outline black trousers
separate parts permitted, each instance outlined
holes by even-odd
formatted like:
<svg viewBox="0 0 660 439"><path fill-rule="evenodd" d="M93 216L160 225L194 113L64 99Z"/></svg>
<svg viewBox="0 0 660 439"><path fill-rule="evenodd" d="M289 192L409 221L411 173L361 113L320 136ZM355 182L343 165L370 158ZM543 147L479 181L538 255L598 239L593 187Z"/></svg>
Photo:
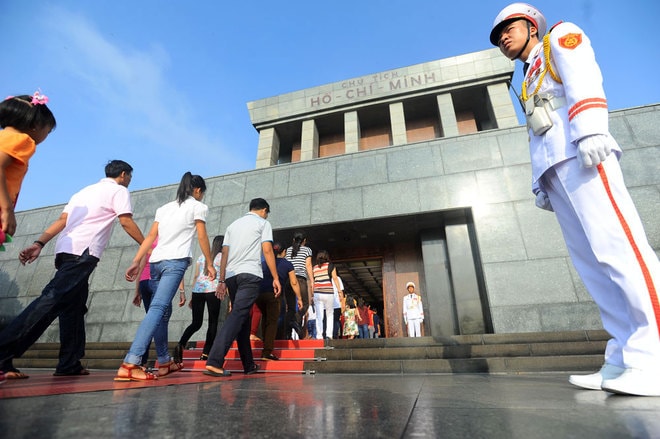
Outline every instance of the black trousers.
<svg viewBox="0 0 660 439"><path fill-rule="evenodd" d="M32 346L55 319L59 317L60 333L59 361L55 371L64 373L75 372L82 368L80 360L85 354L86 335L84 318L87 311L86 304L89 292L88 279L100 260L90 255L86 249L81 256L65 253L57 254L55 260L57 271L54 277L44 288L40 296L28 305L0 334L0 370L7 371L13 368L12 359L20 356Z"/></svg>
<svg viewBox="0 0 660 439"><path fill-rule="evenodd" d="M208 292L204 293L192 293L191 305L192 311L192 322L184 331L178 343L185 346L195 332L197 332L202 326L203 322L204 308L208 308L209 319L205 342L203 350L203 354L208 355L216 336L222 301L216 297L215 292Z"/></svg>

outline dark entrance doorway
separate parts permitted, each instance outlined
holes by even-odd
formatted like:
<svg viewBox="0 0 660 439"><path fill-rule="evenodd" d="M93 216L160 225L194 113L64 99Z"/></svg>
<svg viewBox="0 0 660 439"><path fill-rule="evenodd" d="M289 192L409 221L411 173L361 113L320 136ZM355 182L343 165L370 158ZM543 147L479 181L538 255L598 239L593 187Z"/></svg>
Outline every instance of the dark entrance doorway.
<svg viewBox="0 0 660 439"><path fill-rule="evenodd" d="M386 335L390 337L405 336L401 308L402 298L405 293L405 283L410 280L415 282L422 294L425 310L424 334L436 336L460 334L492 332L488 303L483 283L477 246L470 214L467 208L453 211L380 218L274 230L274 239L286 246L290 244L295 230L304 230L315 257L318 251L327 250L336 266L347 293L361 297L377 309L386 322Z"/></svg>

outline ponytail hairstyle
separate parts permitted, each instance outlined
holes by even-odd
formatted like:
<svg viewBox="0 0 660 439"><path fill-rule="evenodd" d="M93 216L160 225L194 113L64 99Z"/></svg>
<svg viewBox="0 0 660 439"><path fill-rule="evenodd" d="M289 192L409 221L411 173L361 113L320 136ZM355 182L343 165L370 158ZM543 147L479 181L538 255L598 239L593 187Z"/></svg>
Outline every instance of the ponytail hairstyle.
<svg viewBox="0 0 660 439"><path fill-rule="evenodd" d="M280 242L275 241L272 245L275 256L279 255L284 249L284 248Z"/></svg>
<svg viewBox="0 0 660 439"><path fill-rule="evenodd" d="M322 250L317 254L316 261L316 265L320 267L323 263L330 262L330 257L328 251L324 250Z"/></svg>
<svg viewBox="0 0 660 439"><path fill-rule="evenodd" d="M218 235L214 237L211 248L211 255L213 260L215 260L215 257L221 252L223 244L224 236L222 235Z"/></svg>
<svg viewBox="0 0 660 439"><path fill-rule="evenodd" d="M206 185L204 180L201 176L197 175L193 175L188 170L183 176L180 182L179 186L177 190L177 200L180 206L188 197L192 195L194 189L198 188L204 193L206 190Z"/></svg>
<svg viewBox="0 0 660 439"><path fill-rule="evenodd" d="M305 233L301 231L296 231L293 236L292 253L292 258L295 258L299 251L303 241L305 241L306 237Z"/></svg>
<svg viewBox="0 0 660 439"><path fill-rule="evenodd" d="M51 131L56 128L56 121L53 114L46 104L48 98L38 92L34 96L24 95L8 97L0 103L0 128L11 127L23 133L27 133L32 130L49 127Z"/></svg>

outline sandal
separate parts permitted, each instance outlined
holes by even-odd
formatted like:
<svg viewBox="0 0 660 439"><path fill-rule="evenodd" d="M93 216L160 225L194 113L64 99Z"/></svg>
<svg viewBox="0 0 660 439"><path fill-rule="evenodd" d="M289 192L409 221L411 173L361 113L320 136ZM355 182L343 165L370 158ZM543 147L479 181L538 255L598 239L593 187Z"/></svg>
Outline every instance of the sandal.
<svg viewBox="0 0 660 439"><path fill-rule="evenodd" d="M158 377L163 377L175 372L181 371L184 367L182 363L178 363L173 360L170 360L169 362L159 366L158 371ZM166 369L165 373L162 369Z"/></svg>
<svg viewBox="0 0 660 439"><path fill-rule="evenodd" d="M225 369L218 368L211 366L206 365L206 370L202 371L204 375L206 375L214 377L228 377L232 375L231 372Z"/></svg>
<svg viewBox="0 0 660 439"><path fill-rule="evenodd" d="M123 363L120 368L117 375L115 376L114 381L120 381L124 382L129 381L147 381L156 380L157 376L150 372L147 372L146 369L138 365ZM136 376L133 372L137 370L141 371L145 376ZM127 375L125 376L120 375L122 370L127 372Z"/></svg>
<svg viewBox="0 0 660 439"><path fill-rule="evenodd" d="M204 361L208 360L208 355L203 353L202 355L201 353L200 360L204 360Z"/></svg>
<svg viewBox="0 0 660 439"><path fill-rule="evenodd" d="M17 369L14 368L7 371L4 371L4 375L6 380L26 379L30 377L25 373L21 372Z"/></svg>

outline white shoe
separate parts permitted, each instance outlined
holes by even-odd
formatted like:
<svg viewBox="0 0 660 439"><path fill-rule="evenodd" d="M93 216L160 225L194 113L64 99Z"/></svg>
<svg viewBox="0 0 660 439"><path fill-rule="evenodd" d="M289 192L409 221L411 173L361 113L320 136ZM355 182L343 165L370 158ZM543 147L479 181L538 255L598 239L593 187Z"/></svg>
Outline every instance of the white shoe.
<svg viewBox="0 0 660 439"><path fill-rule="evenodd" d="M617 378L603 380L601 388L606 391L619 394L641 396L660 396L660 376L658 371L642 370L629 368Z"/></svg>
<svg viewBox="0 0 660 439"><path fill-rule="evenodd" d="M580 388L592 390L601 390L601 387L604 380L608 380L616 378L622 374L627 369L606 363L601 367L599 372L587 375L572 375L568 378L570 383Z"/></svg>

